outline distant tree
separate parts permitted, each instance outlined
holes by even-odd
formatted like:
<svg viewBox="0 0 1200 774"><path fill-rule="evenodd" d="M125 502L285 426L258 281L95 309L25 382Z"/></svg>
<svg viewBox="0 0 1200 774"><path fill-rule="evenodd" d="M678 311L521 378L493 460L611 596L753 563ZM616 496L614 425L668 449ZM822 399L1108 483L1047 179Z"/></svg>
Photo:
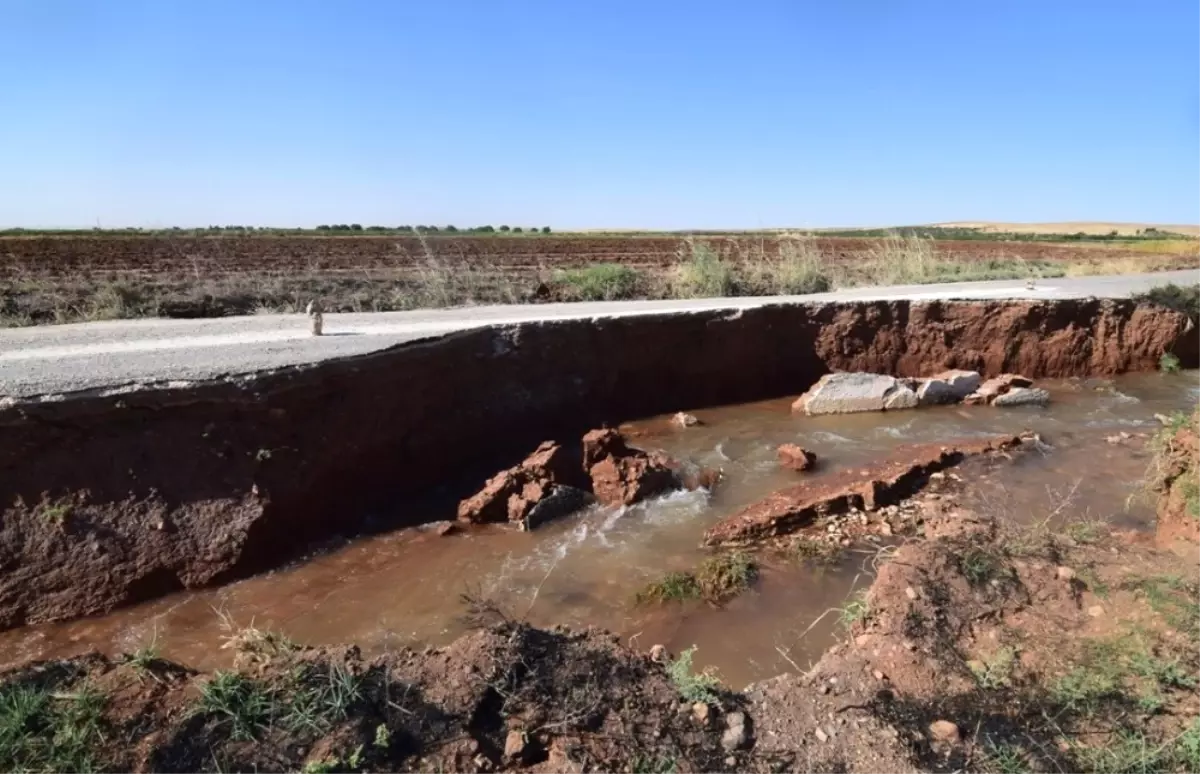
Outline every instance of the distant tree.
<svg viewBox="0 0 1200 774"><path fill-rule="evenodd" d="M428 227L424 225L419 225L415 226L415 228L416 232L422 232L428 230Z"/></svg>
<svg viewBox="0 0 1200 774"><path fill-rule="evenodd" d="M506 225L502 225L498 228L500 232L507 232L511 229Z"/></svg>
<svg viewBox="0 0 1200 774"><path fill-rule="evenodd" d="M551 228L548 226L544 226L541 230L543 234L547 234L551 233Z"/></svg>
<svg viewBox="0 0 1200 774"><path fill-rule="evenodd" d="M363 229L362 224L355 223L350 225L350 230L355 231L362 231Z"/></svg>
<svg viewBox="0 0 1200 774"><path fill-rule="evenodd" d="M520 227L514 227L511 229L512 233L522 233L523 229Z"/></svg>
<svg viewBox="0 0 1200 774"><path fill-rule="evenodd" d="M330 227L327 223L322 225L318 225L315 230L322 231L326 231L330 229Z"/></svg>
<svg viewBox="0 0 1200 774"><path fill-rule="evenodd" d="M496 229L490 225L484 225L476 228L472 230L481 233L495 233Z"/></svg>
<svg viewBox="0 0 1200 774"><path fill-rule="evenodd" d="M430 225L432 226L428 226L428 231L435 233L439 231L439 227L435 225Z"/></svg>
<svg viewBox="0 0 1200 774"><path fill-rule="evenodd" d="M410 233L413 231L413 227L410 225L403 225L396 228L397 231L406 233Z"/></svg>
<svg viewBox="0 0 1200 774"><path fill-rule="evenodd" d="M455 226L451 225L446 225L443 230L447 232L451 232L453 233L458 231L458 230Z"/></svg>

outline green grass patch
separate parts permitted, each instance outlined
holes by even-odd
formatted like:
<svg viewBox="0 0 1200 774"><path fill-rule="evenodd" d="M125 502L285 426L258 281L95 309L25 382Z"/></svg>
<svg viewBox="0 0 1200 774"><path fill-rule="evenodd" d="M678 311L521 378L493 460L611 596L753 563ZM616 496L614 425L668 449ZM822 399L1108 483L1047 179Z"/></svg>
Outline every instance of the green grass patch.
<svg viewBox="0 0 1200 774"><path fill-rule="evenodd" d="M713 556L705 560L695 572L671 572L659 580L647 585L634 596L636 604L674 602L701 599L713 604L718 604L749 589L757 577L758 569L755 560L745 552L736 551Z"/></svg>
<svg viewBox="0 0 1200 774"><path fill-rule="evenodd" d="M735 295L737 288L736 270L733 263L727 260L710 243L688 239L680 253L680 263L676 266L672 284L673 295L680 298L724 297Z"/></svg>
<svg viewBox="0 0 1200 774"><path fill-rule="evenodd" d="M637 296L641 281L639 272L634 268L618 264L598 264L583 268L562 270L557 273L556 280L564 288L565 294L574 300L585 301L608 301L633 298Z"/></svg>
<svg viewBox="0 0 1200 774"><path fill-rule="evenodd" d="M89 772L95 769L97 748L104 738L104 710L107 699L86 685L71 693L52 693L42 688L24 685L10 685L0 688L0 771L64 771Z"/></svg>
<svg viewBox="0 0 1200 774"><path fill-rule="evenodd" d="M1168 352L1161 355L1159 362L1159 370L1164 373L1177 373L1183 368L1179 357L1173 353Z"/></svg>

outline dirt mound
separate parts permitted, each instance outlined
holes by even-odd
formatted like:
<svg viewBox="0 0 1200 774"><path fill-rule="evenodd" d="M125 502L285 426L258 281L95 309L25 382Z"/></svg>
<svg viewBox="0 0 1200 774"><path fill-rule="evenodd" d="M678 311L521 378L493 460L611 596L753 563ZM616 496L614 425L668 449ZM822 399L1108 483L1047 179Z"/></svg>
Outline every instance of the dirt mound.
<svg viewBox="0 0 1200 774"><path fill-rule="evenodd" d="M1157 507L1157 535L1160 542L1167 545L1181 540L1191 544L1200 543L1200 408L1188 415L1177 415L1171 425L1163 429L1155 442L1154 459L1151 472L1152 483L1159 495Z"/></svg>

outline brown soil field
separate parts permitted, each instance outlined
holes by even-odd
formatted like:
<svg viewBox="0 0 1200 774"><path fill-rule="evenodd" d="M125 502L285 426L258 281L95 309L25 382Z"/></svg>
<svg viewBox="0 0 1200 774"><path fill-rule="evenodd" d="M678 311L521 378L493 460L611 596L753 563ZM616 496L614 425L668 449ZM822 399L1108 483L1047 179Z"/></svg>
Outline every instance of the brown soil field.
<svg viewBox="0 0 1200 774"><path fill-rule="evenodd" d="M1078 274L1113 274L1195 267L1200 244L1189 240L1091 243L895 240L831 237L803 241L791 236L705 236L692 239L676 235L398 236L199 236L103 234L0 236L0 326L146 317L212 317L258 313L292 313L318 297L329 312L362 312L499 303L808 293L844 286L991 279L1026 279ZM896 267L917 266L922 276L896 275ZM605 265L599 276L570 271ZM701 257L715 258L718 265L698 265Z"/></svg>
<svg viewBox="0 0 1200 774"><path fill-rule="evenodd" d="M254 236L172 237L168 236L0 237L0 280L31 275L54 277L86 272L114 272L207 278L236 274L288 274L296 272L357 272L415 266L434 260L451 264L473 264L509 269L577 267L597 263L616 263L661 268L679 262L688 249L686 240L676 236L427 236L284 237ZM1009 242L944 240L933 243L937 255L949 260L980 262L1017 259L1059 262L1143 256L1137 245ZM703 240L731 259L749 260L777 248L780 237L707 237ZM880 239L818 238L817 247L829 260L854 261L865 257ZM1195 254L1195 246L1184 242L1179 250Z"/></svg>

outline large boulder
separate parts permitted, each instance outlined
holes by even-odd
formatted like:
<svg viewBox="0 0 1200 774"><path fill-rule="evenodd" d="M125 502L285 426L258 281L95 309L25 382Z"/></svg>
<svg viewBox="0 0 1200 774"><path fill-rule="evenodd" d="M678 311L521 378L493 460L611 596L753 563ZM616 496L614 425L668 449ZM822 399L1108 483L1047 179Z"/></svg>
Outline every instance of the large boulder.
<svg viewBox="0 0 1200 774"><path fill-rule="evenodd" d="M917 391L917 395L920 405L935 405L961 402L980 387L981 377L978 372L963 370L948 370L921 381Z"/></svg>
<svg viewBox="0 0 1200 774"><path fill-rule="evenodd" d="M675 469L678 464L660 452L647 452L629 447L617 430L608 428L589 431L583 438L583 464L591 480L592 490L599 502L609 505L629 505L644 499L681 486L683 482Z"/></svg>
<svg viewBox="0 0 1200 774"><path fill-rule="evenodd" d="M917 405L916 395L906 383L888 375L865 373L832 373L824 376L804 394L793 403L792 410L810 415L849 413L913 407Z"/></svg>
<svg viewBox="0 0 1200 774"><path fill-rule="evenodd" d="M569 511L583 506L588 498L587 493L579 488L582 478L570 455L557 443L545 441L518 466L503 471L492 477L478 493L460 502L457 513L459 520L475 523L510 522L530 528Z"/></svg>

